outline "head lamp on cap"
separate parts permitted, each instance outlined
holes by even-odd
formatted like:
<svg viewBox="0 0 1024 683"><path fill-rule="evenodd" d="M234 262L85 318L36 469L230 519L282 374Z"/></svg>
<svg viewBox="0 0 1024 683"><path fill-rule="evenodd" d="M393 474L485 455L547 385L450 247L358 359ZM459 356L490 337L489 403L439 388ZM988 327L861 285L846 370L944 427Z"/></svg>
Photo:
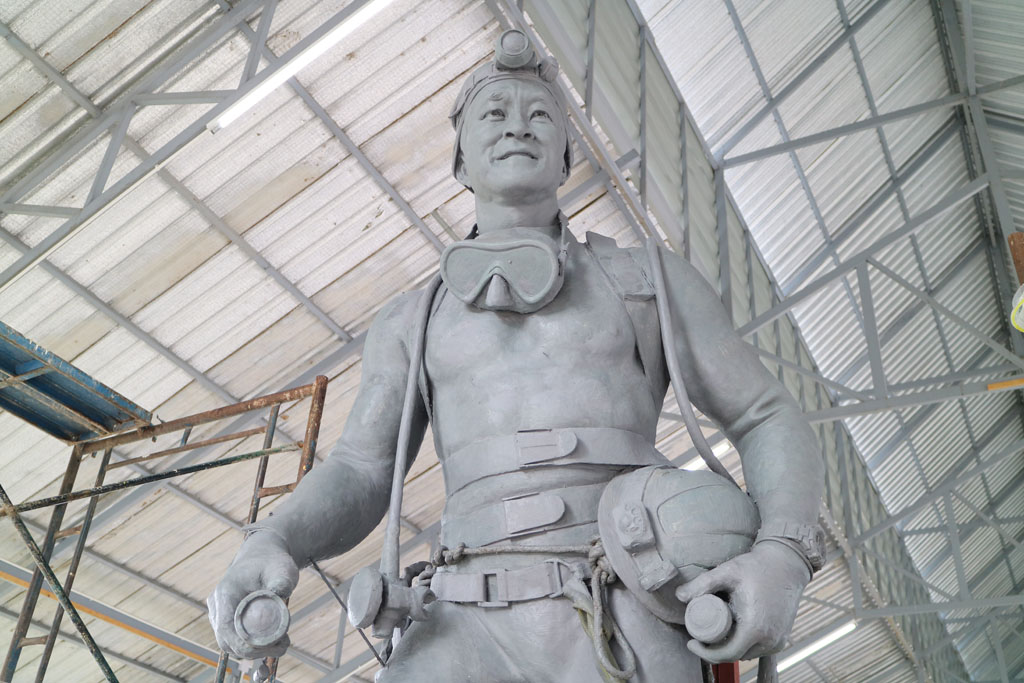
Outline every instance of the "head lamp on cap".
<svg viewBox="0 0 1024 683"><path fill-rule="evenodd" d="M555 82L558 72L558 63L552 56L539 56L524 33L516 28L503 32L497 41L493 61L476 69L463 85L449 116L456 133L456 142L453 150L452 171L455 176L460 156L461 135L465 119L464 115L475 98L486 85L498 81L508 79L528 80L538 83L547 90L559 107L555 118L566 133L566 145L563 156L566 170L572 168L572 146L568 136L569 128L566 103Z"/></svg>

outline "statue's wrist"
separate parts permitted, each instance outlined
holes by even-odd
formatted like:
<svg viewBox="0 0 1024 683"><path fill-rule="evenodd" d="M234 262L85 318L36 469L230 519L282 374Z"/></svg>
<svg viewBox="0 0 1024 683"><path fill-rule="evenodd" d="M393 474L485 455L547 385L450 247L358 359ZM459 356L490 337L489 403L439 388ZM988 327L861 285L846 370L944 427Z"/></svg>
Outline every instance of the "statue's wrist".
<svg viewBox="0 0 1024 683"><path fill-rule="evenodd" d="M272 548L292 556L288 542L284 535L274 527L257 522L243 527L245 538L240 553L250 552L256 549Z"/></svg>
<svg viewBox="0 0 1024 683"><path fill-rule="evenodd" d="M811 575L824 566L827 548L823 529L817 524L809 524L801 522L774 518L776 519L762 520L761 528L754 543L769 542L783 545L791 549L805 564L807 569Z"/></svg>
<svg viewBox="0 0 1024 683"><path fill-rule="evenodd" d="M757 540L754 548L766 552L794 569L796 573L803 577L804 586L808 583L813 575L813 567L796 544L788 539L770 537Z"/></svg>

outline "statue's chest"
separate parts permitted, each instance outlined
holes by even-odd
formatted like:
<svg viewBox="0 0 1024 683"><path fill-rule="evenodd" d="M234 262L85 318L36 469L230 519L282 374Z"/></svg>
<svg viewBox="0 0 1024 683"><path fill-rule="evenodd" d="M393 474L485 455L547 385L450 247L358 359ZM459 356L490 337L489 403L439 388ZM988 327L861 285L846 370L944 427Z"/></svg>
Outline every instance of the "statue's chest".
<svg viewBox="0 0 1024 683"><path fill-rule="evenodd" d="M595 263L578 261L568 267L564 285L555 300L537 312L526 314L484 311L464 303L447 292L431 318L428 330L426 353L427 371L434 381L497 368L540 370L599 365L631 358L634 354L635 341L631 323L622 302L602 278ZM587 255L577 252L577 256L585 259Z"/></svg>

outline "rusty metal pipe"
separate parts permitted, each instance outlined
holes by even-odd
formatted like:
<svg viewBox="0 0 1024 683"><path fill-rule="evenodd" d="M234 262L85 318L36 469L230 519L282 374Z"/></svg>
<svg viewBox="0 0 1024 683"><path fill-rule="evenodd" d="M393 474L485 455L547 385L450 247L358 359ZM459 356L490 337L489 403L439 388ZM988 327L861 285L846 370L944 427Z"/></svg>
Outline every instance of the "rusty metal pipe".
<svg viewBox="0 0 1024 683"><path fill-rule="evenodd" d="M110 470L167 456L173 454L237 439L242 439L265 432L267 427L259 427L212 438L155 452L149 455L128 459L111 464L107 469ZM279 408L276 404L273 408Z"/></svg>
<svg viewBox="0 0 1024 683"><path fill-rule="evenodd" d="M110 436L80 442L83 454L99 451L177 431L275 405L298 400L310 396L315 388L314 383L218 408L157 425L148 425Z"/></svg>
<svg viewBox="0 0 1024 683"><path fill-rule="evenodd" d="M31 535L4 489L0 485L0 505L5 513L12 521L36 564L38 571L44 576L52 591L69 616L87 647L103 673L106 680L112 683L119 683L105 658L89 632L81 617L65 592L60 582L54 574L42 552ZM9 681L10 677L4 679Z"/></svg>
<svg viewBox="0 0 1024 683"><path fill-rule="evenodd" d="M22 607L3 666L0 670L0 681L11 682L21 651L21 641L27 633L38 598L44 575L38 568L32 575ZM44 540L41 553L44 563L48 561L53 549L57 533L61 526L66 508L64 503L53 510ZM81 462L82 452L80 446L74 446L59 489L60 494L65 494L72 489ZM8 514L5 506L0 512L0 516ZM20 517L16 523L20 523Z"/></svg>
<svg viewBox="0 0 1024 683"><path fill-rule="evenodd" d="M82 522L79 526L79 535L63 587L66 592L70 593L76 576L79 564L85 548L87 537L98 502L98 497L93 497L89 502L87 509ZM45 646L37 670L35 683L43 683L46 670L56 642L64 612L63 607L58 605L48 634L45 641ZM113 449L107 449L103 454L95 480L94 486L102 485Z"/></svg>
<svg viewBox="0 0 1024 683"><path fill-rule="evenodd" d="M264 482L269 460L269 456L265 456L260 459L248 516L247 520L247 524L253 524L256 520L262 495L261 491ZM280 406L276 405L271 408L263 444L263 448L267 449L271 448L275 433Z"/></svg>
<svg viewBox="0 0 1024 683"><path fill-rule="evenodd" d="M97 496L110 492L175 477L224 466L260 457L277 453L301 450L302 442L296 442L265 450L260 450L209 462L184 467L166 472L154 474L110 484L51 497L23 503L14 507L15 511L22 512L65 503L75 500ZM0 516L7 515L6 509Z"/></svg>
<svg viewBox="0 0 1024 683"><path fill-rule="evenodd" d="M328 380L326 376L318 375L315 379L313 385L312 402L308 416L306 430L303 443L304 444L297 475L296 484L312 467L316 450L318 437L325 399Z"/></svg>

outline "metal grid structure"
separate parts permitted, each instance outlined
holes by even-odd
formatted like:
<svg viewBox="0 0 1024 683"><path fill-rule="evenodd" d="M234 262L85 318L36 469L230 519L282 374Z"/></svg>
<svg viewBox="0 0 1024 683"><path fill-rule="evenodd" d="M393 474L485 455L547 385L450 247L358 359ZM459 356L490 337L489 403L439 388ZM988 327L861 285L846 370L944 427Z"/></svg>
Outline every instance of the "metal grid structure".
<svg viewBox="0 0 1024 683"><path fill-rule="evenodd" d="M571 96L578 165L561 198L576 235L595 229L628 245L649 234L687 256L719 290L738 327L808 412L821 438L828 468L822 515L833 541L829 564L808 589L785 657L856 618L857 629L782 673L782 681L1009 681L1024 669L1021 585L1024 562L1019 337L1005 322L1013 282L1002 237L1022 221L1023 16L1016 2L899 0L803 2L549 0L397 1L232 125L211 135L206 124L367 1L97 0L91 3L10 1L0 8L0 212L0 318L134 400L175 416L331 376L321 442L334 441L358 383L360 345L372 314L396 292L421 286L436 270L437 252L472 225L472 199L449 175L448 108L465 73L487 58L500 26L526 26L559 58ZM202 602L233 554L247 509L231 494L250 473L198 476L100 501L75 585L94 608L82 617L124 680L210 680L215 672L188 651L213 645ZM291 599L294 651L280 661L285 681L369 680L376 662L340 618L331 593L307 576ZM18 501L52 492L59 477L58 443L0 413L0 480ZM429 438L407 480L403 552L418 560L436 534L444 492ZM380 529L353 551L322 566L337 588L377 557ZM687 467L695 455L670 399L659 432L659 448ZM50 677L77 680L92 665L73 641L60 641ZM1 525L5 577L28 565L8 525ZM738 477L738 456L707 421L708 439ZM10 615L22 598L14 583L0 588L1 614ZM69 563L70 544L58 540L52 557L58 571ZM181 540L153 553L160 534Z"/></svg>

